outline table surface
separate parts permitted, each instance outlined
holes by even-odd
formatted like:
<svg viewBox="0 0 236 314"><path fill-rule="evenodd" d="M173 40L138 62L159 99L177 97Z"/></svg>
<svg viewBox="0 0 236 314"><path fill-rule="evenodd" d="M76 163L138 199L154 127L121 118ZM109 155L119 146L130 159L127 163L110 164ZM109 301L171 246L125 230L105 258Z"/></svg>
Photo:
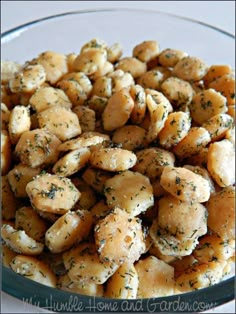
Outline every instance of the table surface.
<svg viewBox="0 0 236 314"><path fill-rule="evenodd" d="M235 33L235 1L108 1L110 2L104 1L1 1L1 32L5 31L35 19L59 13L75 10L82 10L94 8L114 8L118 7L129 8L147 8L172 13L202 21L222 29L233 34ZM22 302L3 292L1 294L1 313L44 313L47 311L32 306L23 304ZM220 307L204 312L207 313L234 313L235 305L235 300Z"/></svg>

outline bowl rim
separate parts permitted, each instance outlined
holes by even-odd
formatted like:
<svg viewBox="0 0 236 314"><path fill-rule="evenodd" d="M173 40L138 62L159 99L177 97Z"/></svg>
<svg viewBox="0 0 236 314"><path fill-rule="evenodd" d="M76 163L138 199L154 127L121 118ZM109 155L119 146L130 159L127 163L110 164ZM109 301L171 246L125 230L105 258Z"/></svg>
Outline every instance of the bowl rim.
<svg viewBox="0 0 236 314"><path fill-rule="evenodd" d="M62 290L44 285L16 273L10 268L3 266L2 279L2 290L6 293L22 301L26 305L34 305L38 307L52 311L61 312L65 313L65 309L72 313L84 312L82 313L95 312L104 312L150 312L175 312L179 313L184 312L200 312L212 309L235 299L235 291L234 286L235 282L235 278L233 277L209 287L185 293L163 297L138 299L117 299L101 297L89 296ZM14 281L14 288L11 286Z"/></svg>
<svg viewBox="0 0 236 314"><path fill-rule="evenodd" d="M158 14L178 19L187 21L194 24L198 24L206 27L221 33L235 40L235 35L231 33L213 25L200 21L200 20L187 17L159 10L144 9L132 8L107 8L100 8L80 10L74 10L56 14L51 15L34 20L28 22L15 27L5 31L5 32L1 33L1 44L4 44L4 40L7 40L7 36L11 35L15 32L24 31L33 26L44 22L49 20L54 19L60 18L72 15L92 13L116 12L133 12L140 13L142 12L147 13Z"/></svg>
<svg viewBox="0 0 236 314"><path fill-rule="evenodd" d="M139 303L142 308L137 312L154 312L154 306L156 312L192 312L194 304L208 305L212 308L233 300L235 297L235 290L234 288L235 280L234 276L219 283L209 287L181 294L173 295L167 297L163 297L147 299L115 299L99 297L93 297L65 291L49 287L31 280L16 273L2 264L2 290L6 293L24 302L28 300L29 304L35 305L52 311L56 308L57 312L64 312L64 304L72 306L71 312L75 313L79 311L70 304L72 298L78 298L83 301L83 308L82 312L101 312L100 302L108 305L103 312L109 312L111 309L110 304L116 303L117 307L113 308L112 312L125 312L121 304L126 304L127 312L135 312L135 305ZM15 37L19 31L25 31L34 26L45 22L49 20L61 18L74 15L94 13L125 12L149 13L162 15L168 17L186 21L195 24L199 24L229 37L235 40L235 36L229 32L207 23L194 19L163 11L146 9L122 8L94 8L96 9L75 10L51 15L34 20L20 25L1 33L1 45ZM161 302L167 302L168 306L163 310ZM179 305L183 304L182 309L174 305L178 303ZM202 307L193 311L196 312L202 311ZM15 285L13 289L11 284L13 281ZM48 307L50 301L51 309ZM222 288L225 293L222 295ZM47 299L48 295L51 300ZM152 303L152 308L149 307Z"/></svg>

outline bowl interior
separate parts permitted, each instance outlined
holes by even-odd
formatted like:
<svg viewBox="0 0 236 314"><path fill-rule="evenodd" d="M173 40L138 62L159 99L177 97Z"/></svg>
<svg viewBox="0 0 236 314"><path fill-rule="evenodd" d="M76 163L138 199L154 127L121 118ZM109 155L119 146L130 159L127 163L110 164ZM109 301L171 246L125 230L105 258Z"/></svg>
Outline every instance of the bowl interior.
<svg viewBox="0 0 236 314"><path fill-rule="evenodd" d="M112 9L65 13L25 24L2 34L1 39L1 60L10 60L22 63L35 57L42 52L48 50L64 53L79 52L82 45L93 38L100 38L106 41L109 45L118 42L123 46L124 56L131 56L133 47L145 40L157 40L162 48L175 48L185 51L190 55L200 57L208 64L228 64L235 68L235 45L234 36L223 31L199 22L159 12L123 9L116 10ZM40 300L40 306L46 307L46 300L52 299L59 303L69 302L69 293L46 287L17 275L3 266L3 291L22 299L26 297L33 297L34 301ZM215 286L190 293L161 299L141 301L143 307L140 311L153 311L154 307L156 311L170 311L168 307L162 310L160 300L172 302L180 300L193 305L194 301L215 302L214 306L224 303L234 298L233 277ZM94 301L91 297L79 296L88 306ZM176 309L181 312L191 312L195 309L191 308ZM122 303L117 301L117 310L122 310ZM63 311L63 308L51 308L51 310ZM201 311L206 309L196 308L195 311ZM96 307L100 299L96 297ZM112 300L107 300L107 305ZM90 311L95 311L91 306ZM72 313L77 311L72 308ZM135 304L133 300L129 304ZM148 308L152 303L152 308Z"/></svg>
<svg viewBox="0 0 236 314"><path fill-rule="evenodd" d="M79 52L81 45L93 38L100 38L111 44L118 41L123 47L124 51L124 55L131 55L133 47L144 40L152 39L158 41L162 49L167 48L174 48L186 51L190 55L202 58L209 64L229 63L234 69L235 65L235 53L234 36L199 22L159 12L129 9L108 9L106 10L101 10L73 12L57 15L34 22L29 23L12 31L6 32L2 37L2 59L14 60L19 62L23 62L34 57L43 51L48 50L54 50L62 53Z"/></svg>

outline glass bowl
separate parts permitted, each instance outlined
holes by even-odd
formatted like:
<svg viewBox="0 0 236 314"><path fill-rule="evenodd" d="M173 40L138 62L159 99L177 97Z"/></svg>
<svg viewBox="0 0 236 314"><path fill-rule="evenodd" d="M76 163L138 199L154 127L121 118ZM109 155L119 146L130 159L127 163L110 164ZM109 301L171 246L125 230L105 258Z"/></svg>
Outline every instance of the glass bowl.
<svg viewBox="0 0 236 314"><path fill-rule="evenodd" d="M144 10L124 9L108 9L70 12L47 17L20 26L1 34L1 60L9 60L22 63L33 58L43 51L50 50L62 53L79 52L81 46L93 38L101 38L110 45L118 41L123 46L123 56L130 56L135 45L145 40L158 40L162 50L166 48L175 48L185 51L190 55L202 58L208 64L228 64L235 68L235 37L231 34L217 28L201 22L161 12ZM2 273L2 290L26 303L57 312L201 312L220 305L234 299L234 277L229 278L216 285L196 291L182 294L159 298L128 300L120 300L86 296L55 289L45 286L16 274L10 269L3 266Z"/></svg>

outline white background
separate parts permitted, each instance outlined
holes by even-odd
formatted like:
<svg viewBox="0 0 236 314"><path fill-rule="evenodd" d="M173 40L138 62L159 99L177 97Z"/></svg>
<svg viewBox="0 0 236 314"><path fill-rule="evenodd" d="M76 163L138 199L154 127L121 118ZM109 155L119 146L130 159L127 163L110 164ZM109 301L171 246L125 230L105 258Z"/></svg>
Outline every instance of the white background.
<svg viewBox="0 0 236 314"><path fill-rule="evenodd" d="M131 8L133 7L138 8L152 9L171 13L195 19L212 25L220 28L233 34L235 34L235 1L1 1L1 33L12 28L39 18L59 13L75 10L79 10L99 8L112 8L116 7ZM41 313L43 310L33 307L28 306L27 308L18 300L2 292L1 313ZM222 306L206 313L234 313L235 305L234 301Z"/></svg>

